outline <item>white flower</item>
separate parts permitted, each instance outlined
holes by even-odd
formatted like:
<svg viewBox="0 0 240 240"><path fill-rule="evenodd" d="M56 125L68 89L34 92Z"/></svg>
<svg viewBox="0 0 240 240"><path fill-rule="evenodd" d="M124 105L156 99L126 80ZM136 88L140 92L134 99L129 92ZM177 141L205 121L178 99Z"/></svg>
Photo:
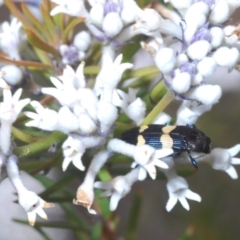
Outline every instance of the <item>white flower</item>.
<svg viewBox="0 0 240 240"><path fill-rule="evenodd" d="M135 98L137 99L134 101L128 106L127 111L126 113L128 117L134 121L137 126L141 124L145 117L146 107L146 103L139 98Z"/></svg>
<svg viewBox="0 0 240 240"><path fill-rule="evenodd" d="M42 88L42 92L45 94L51 95L52 96L58 100L61 105L66 106L72 106L75 102L77 98L77 91L73 86L68 83L64 82L60 82L57 78L51 77L50 78L51 81L55 87Z"/></svg>
<svg viewBox="0 0 240 240"><path fill-rule="evenodd" d="M91 214L96 214L97 212L95 210L91 209L92 204L94 200L94 195L93 186L91 184L89 185L85 182L82 184L81 184L77 191L76 197L77 198L73 200L73 203L77 205L80 205L88 209L88 212Z"/></svg>
<svg viewBox="0 0 240 240"><path fill-rule="evenodd" d="M85 87L86 85L85 77L83 72L84 70L85 62L81 62L76 70L76 73L72 67L67 65L63 71L63 75L62 75L58 77L62 82L65 88L66 87L72 87L78 90Z"/></svg>
<svg viewBox="0 0 240 240"><path fill-rule="evenodd" d="M98 3L99 4L95 3L97 4L94 4L90 11L90 18L93 24L95 24L97 26L101 26L104 18L104 7L103 5Z"/></svg>
<svg viewBox="0 0 240 240"><path fill-rule="evenodd" d="M47 220L47 216L43 209L44 208L50 208L54 207L54 204L45 202L45 201L38 196L35 192L24 189L26 190L18 191L18 201L20 205L27 213L29 223L32 227L35 223L37 214L42 218Z"/></svg>
<svg viewBox="0 0 240 240"><path fill-rule="evenodd" d="M66 106L59 108L58 116L57 129L65 133L68 133L77 131L79 128L79 120L77 116Z"/></svg>
<svg viewBox="0 0 240 240"><path fill-rule="evenodd" d="M82 31L80 32L74 36L73 43L74 46L80 51L86 51L89 47L91 43L91 37L89 33L85 31Z"/></svg>
<svg viewBox="0 0 240 240"><path fill-rule="evenodd" d="M0 34L0 39L1 49L7 54L8 54L11 59L19 60L20 59L19 52L20 38L20 28L22 27L22 23L17 20L17 18L13 18L10 24L8 22L4 22L2 25L2 31Z"/></svg>
<svg viewBox="0 0 240 240"><path fill-rule="evenodd" d="M138 171L140 171L136 168L124 176L119 176L115 178L108 182L95 182L93 187L105 190L101 195L101 197L107 197L111 196L110 201L110 210L112 211L116 210L119 200L129 193L134 182L136 182L138 177Z"/></svg>
<svg viewBox="0 0 240 240"><path fill-rule="evenodd" d="M159 167L167 170L168 166L164 161L160 160L162 158L170 155L174 152L173 151L172 149L164 149L156 150L151 147L152 146L147 145L144 145L140 146L136 146L136 147L133 158L134 158L135 162L133 162L132 167L133 168L137 166L138 165L140 165L139 170L138 180L142 181L143 180L147 177L147 172L152 179L156 179L156 175L157 175L156 171L156 167Z"/></svg>
<svg viewBox="0 0 240 240"><path fill-rule="evenodd" d="M211 50L211 45L208 41L204 40L200 40L193 43L188 47L187 52L188 56L192 59L195 60L200 60L204 58Z"/></svg>
<svg viewBox="0 0 240 240"><path fill-rule="evenodd" d="M21 207L26 211L28 216L29 224L33 226L35 222L37 213L41 218L47 219L47 215L46 214L43 210L43 208L49 208L54 207L54 204L45 202L45 201L40 198L35 192L27 190L24 186L20 178L19 170L17 164L17 157L14 155L12 155L8 158L7 163L7 170L8 176L9 178L16 190L18 195L18 201Z"/></svg>
<svg viewBox="0 0 240 240"><path fill-rule="evenodd" d="M133 158L136 162L132 164L132 167L135 167L136 165L140 165L139 175L138 178L140 180L144 180L147 176L147 172L153 180L156 178L156 166L162 168L168 168L168 165L164 162L159 159L162 158L172 154L174 150L166 148L164 149L156 150L152 147L148 145L143 145L137 146L130 144L127 143L119 139L113 139L109 141L108 145L108 149L111 151L120 153L128 156Z"/></svg>
<svg viewBox="0 0 240 240"><path fill-rule="evenodd" d="M51 10L50 15L53 16L60 13L64 13L69 15L71 16L82 17L86 17L86 9L85 9L83 1L79 0L50 0L53 2L59 5L55 7L55 8Z"/></svg>
<svg viewBox="0 0 240 240"><path fill-rule="evenodd" d="M216 85L211 85L207 84L205 85L201 85L193 88L188 91L185 95L188 98L193 99L201 103L206 105L210 105L214 104L218 102L222 94L222 91L220 86Z"/></svg>
<svg viewBox="0 0 240 240"><path fill-rule="evenodd" d="M102 28L106 35L110 37L113 37L120 33L123 27L123 24L119 15L117 12L109 12L105 17L102 24Z"/></svg>
<svg viewBox="0 0 240 240"><path fill-rule="evenodd" d="M216 1L216 3L214 5L213 9L212 9L210 14L209 19L212 23L222 23L228 20L228 18L230 15L229 7L227 1L223 0L218 0L220 1Z"/></svg>
<svg viewBox="0 0 240 240"><path fill-rule="evenodd" d="M58 114L56 111L45 108L38 102L36 101L32 101L31 104L37 113L29 112L24 112L24 114L32 120L27 123L26 122L26 126L31 127L36 127L45 130L50 131L57 130L58 125Z"/></svg>
<svg viewBox="0 0 240 240"><path fill-rule="evenodd" d="M80 139L75 137L69 136L67 140L63 143L62 148L63 149L64 159L62 165L62 170L65 171L70 163L72 162L76 168L77 168L82 171L86 170L85 169L85 167L83 166L81 158L85 151L85 148L82 143Z"/></svg>
<svg viewBox="0 0 240 240"><path fill-rule="evenodd" d="M199 202L201 201L201 197L197 194L190 190L188 187L187 181L184 178L176 176L176 177L170 179L167 184L167 188L169 195L169 199L166 205L166 209L168 212L172 210L172 208L176 205L177 201L181 201L180 202L185 209L188 210L190 209L188 202L187 202L186 198Z"/></svg>
<svg viewBox="0 0 240 240"><path fill-rule="evenodd" d="M169 48L161 48L157 53L154 59L156 64L156 65L163 74L170 73L173 69L175 65L176 58L175 54L176 54L173 49Z"/></svg>
<svg viewBox="0 0 240 240"><path fill-rule="evenodd" d="M209 76L213 74L217 66L217 64L215 60L213 59L215 58L209 57L205 57L200 61L198 62L197 67L198 72L204 77L205 77Z"/></svg>
<svg viewBox="0 0 240 240"><path fill-rule="evenodd" d="M212 150L210 154L205 155L202 160L207 162L211 164L214 169L219 170L225 171L232 179L237 179L238 177L238 175L235 169L232 165L239 164L240 164L240 158L235 158L234 156L238 154L240 151L240 144L238 144L233 147L228 149L216 148Z"/></svg>
<svg viewBox="0 0 240 240"><path fill-rule="evenodd" d="M123 8L121 12L121 17L122 21L124 24L125 25L132 23L135 21L136 17L140 11L142 11L134 0L123 0L122 2Z"/></svg>
<svg viewBox="0 0 240 240"><path fill-rule="evenodd" d="M136 95L137 91L138 90L129 88L128 93L128 94L118 89L117 91L114 91L113 98L113 104L121 108L126 114L126 115L136 123L136 125L140 125L140 124L143 120L145 116L146 108L145 102L143 102L140 98L136 98Z"/></svg>
<svg viewBox="0 0 240 240"><path fill-rule="evenodd" d="M214 52L213 57L219 66L231 68L232 67L236 64L239 58L239 50L236 48L235 47L230 49L231 48L225 47L221 47L216 50L216 52Z"/></svg>
<svg viewBox="0 0 240 240"><path fill-rule="evenodd" d="M178 73L172 80L172 84L171 82L172 89L176 92L181 94L187 92L189 89L191 85L191 75L187 72L180 72L182 73Z"/></svg>
<svg viewBox="0 0 240 240"><path fill-rule="evenodd" d="M213 105L199 105L198 103L191 101L183 101L177 112L177 118L176 125L183 125L190 124L188 125L194 124L201 115L206 112L211 110L212 106Z"/></svg>
<svg viewBox="0 0 240 240"><path fill-rule="evenodd" d="M67 140L63 143L62 147L64 156L64 161L63 159L62 167L63 171L65 171L70 163L72 162L76 168L77 168L82 171L86 170L81 160L82 156L87 148L92 148L98 146L102 144L102 140L100 137L92 136L86 137L82 137L77 135L75 136L69 136Z"/></svg>
<svg viewBox="0 0 240 240"><path fill-rule="evenodd" d="M23 74L20 68L14 65L6 65L2 67L1 70L2 71L6 73L4 76L4 80L10 85L16 85L20 83L23 77Z"/></svg>
<svg viewBox="0 0 240 240"><path fill-rule="evenodd" d="M159 115L154 119L153 124L157 124L164 125L170 123L171 119L171 116L163 112L159 113L161 114L157 114Z"/></svg>
<svg viewBox="0 0 240 240"><path fill-rule="evenodd" d="M112 97L113 91L116 87L120 80L124 71L133 67L133 64L129 63L121 63L122 59L122 54L118 55L116 59L113 61L109 53L108 52L103 54L102 65L101 70L97 77L97 83L95 87L99 87L97 86L98 84L103 87L104 93L103 91L102 95L106 101L112 101ZM95 90L97 94L99 93L99 89Z"/></svg>
<svg viewBox="0 0 240 240"><path fill-rule="evenodd" d="M184 36L186 41L189 42L192 38L197 30L198 29L206 22L207 16L210 10L208 5L202 1L200 1L193 4L187 9L184 19L186 23L186 28L184 32Z"/></svg>
<svg viewBox="0 0 240 240"><path fill-rule="evenodd" d="M15 122L15 121L17 118L22 109L30 102L30 99L25 99L19 100L22 93L22 89L18 89L12 96L11 90L9 88L5 88L3 91L3 101L0 105L0 117L1 121L5 121L11 123Z"/></svg>
<svg viewBox="0 0 240 240"><path fill-rule="evenodd" d="M222 44L224 37L224 33L222 29L223 28L217 27L212 27L209 31L210 33L212 38L211 43L212 47L215 48L220 47L221 43Z"/></svg>
<svg viewBox="0 0 240 240"><path fill-rule="evenodd" d="M109 152L107 151L99 151L94 157L85 176L83 183L78 188L76 196L76 201L74 198L73 202L74 204L79 205L86 207L91 214L97 214L95 213L97 212L90 208L92 204L94 199L94 190L93 192L94 185L94 181L96 176L105 162L106 162L109 156Z"/></svg>
<svg viewBox="0 0 240 240"><path fill-rule="evenodd" d="M230 46L235 46L239 48L239 44L240 44L239 40L238 33L240 29L240 25L236 26L229 25L225 27L223 31L224 31L225 39L226 44Z"/></svg>

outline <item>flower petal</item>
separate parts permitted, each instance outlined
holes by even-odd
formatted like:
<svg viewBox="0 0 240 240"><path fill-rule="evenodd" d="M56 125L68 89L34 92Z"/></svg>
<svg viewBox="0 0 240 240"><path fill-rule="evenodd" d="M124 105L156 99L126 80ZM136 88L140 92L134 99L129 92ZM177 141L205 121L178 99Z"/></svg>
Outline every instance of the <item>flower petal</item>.
<svg viewBox="0 0 240 240"><path fill-rule="evenodd" d="M194 192L189 189L186 189L184 192L185 197L191 200L198 201L196 202L201 202L201 196Z"/></svg>
<svg viewBox="0 0 240 240"><path fill-rule="evenodd" d="M141 181L145 180L147 176L147 172L145 168L140 166L139 169L138 180Z"/></svg>
<svg viewBox="0 0 240 240"><path fill-rule="evenodd" d="M121 194L117 193L119 192L114 192L110 200L110 209L111 211L115 211L117 207L118 203L121 198Z"/></svg>
<svg viewBox="0 0 240 240"><path fill-rule="evenodd" d="M231 148L227 149L227 150L231 156L233 156L237 155L237 154L240 150L240 144L238 144L236 145Z"/></svg>
<svg viewBox="0 0 240 240"><path fill-rule="evenodd" d="M227 169L223 170L233 179L238 179L238 175L237 172L234 167L230 165Z"/></svg>
<svg viewBox="0 0 240 240"><path fill-rule="evenodd" d="M109 182L102 182L98 181L94 183L94 187L97 188L105 190L111 189L112 188L112 184L109 180Z"/></svg>
<svg viewBox="0 0 240 240"><path fill-rule="evenodd" d="M69 157L65 157L67 158L64 158L62 165L62 170L65 171L66 171L66 170L68 166L71 162L72 160L73 159Z"/></svg>
<svg viewBox="0 0 240 240"><path fill-rule="evenodd" d="M240 164L240 158L232 158L231 160L231 164L237 165Z"/></svg>
<svg viewBox="0 0 240 240"><path fill-rule="evenodd" d="M40 207L35 210L38 215L42 218L46 220L48 219L48 218L44 210Z"/></svg>
<svg viewBox="0 0 240 240"><path fill-rule="evenodd" d="M75 154L77 155L73 157L72 162L75 167L82 171L86 170L85 169L85 166L82 164L81 157L83 155L79 154Z"/></svg>
<svg viewBox="0 0 240 240"><path fill-rule="evenodd" d="M33 226L34 226L36 219L36 214L33 210L32 212L27 212L28 220L30 225Z"/></svg>
<svg viewBox="0 0 240 240"><path fill-rule="evenodd" d="M176 204L178 200L178 199L175 194L169 193L169 199L166 205L166 209L168 212L172 210L172 209Z"/></svg>
<svg viewBox="0 0 240 240"><path fill-rule="evenodd" d="M188 203L185 197L179 197L178 199L184 208L189 211L190 208Z"/></svg>

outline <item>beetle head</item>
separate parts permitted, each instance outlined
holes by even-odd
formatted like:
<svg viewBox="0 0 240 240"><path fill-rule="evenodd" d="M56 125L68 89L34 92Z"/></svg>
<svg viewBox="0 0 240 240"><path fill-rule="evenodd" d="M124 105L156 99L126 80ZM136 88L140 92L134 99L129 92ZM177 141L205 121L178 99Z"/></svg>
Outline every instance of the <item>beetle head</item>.
<svg viewBox="0 0 240 240"><path fill-rule="evenodd" d="M196 128L191 128L191 131L190 131L188 140L189 144L189 150L190 150L201 153L210 153L211 151L211 141L209 137L208 137L202 132Z"/></svg>

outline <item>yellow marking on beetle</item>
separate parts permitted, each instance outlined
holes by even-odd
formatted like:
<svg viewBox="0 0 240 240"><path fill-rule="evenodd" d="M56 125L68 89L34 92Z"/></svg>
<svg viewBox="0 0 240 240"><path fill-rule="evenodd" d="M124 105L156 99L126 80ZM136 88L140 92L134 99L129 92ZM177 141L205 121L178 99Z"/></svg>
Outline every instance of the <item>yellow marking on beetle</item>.
<svg viewBox="0 0 240 240"><path fill-rule="evenodd" d="M135 145L139 146L144 145L146 142L143 136L142 135L138 135L137 140L137 144Z"/></svg>
<svg viewBox="0 0 240 240"><path fill-rule="evenodd" d="M165 134L168 134L176 128L178 126L165 126L162 128L162 132Z"/></svg>
<svg viewBox="0 0 240 240"><path fill-rule="evenodd" d="M148 125L144 125L139 128L139 133L143 132L148 128L150 127Z"/></svg>
<svg viewBox="0 0 240 240"><path fill-rule="evenodd" d="M166 134L162 134L160 138L160 142L162 143L162 148L172 148L173 146L173 139L169 136L171 135Z"/></svg>

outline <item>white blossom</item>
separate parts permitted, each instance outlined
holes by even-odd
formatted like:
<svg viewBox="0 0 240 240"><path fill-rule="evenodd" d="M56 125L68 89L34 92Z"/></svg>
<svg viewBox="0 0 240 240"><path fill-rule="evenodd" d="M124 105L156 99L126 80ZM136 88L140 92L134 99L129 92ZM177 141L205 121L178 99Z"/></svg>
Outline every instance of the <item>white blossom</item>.
<svg viewBox="0 0 240 240"><path fill-rule="evenodd" d="M200 40L200 41L195 42L188 47L187 52L188 56L192 59L200 60L204 58L211 50L211 45L208 41L204 40Z"/></svg>
<svg viewBox="0 0 240 240"><path fill-rule="evenodd" d="M175 65L176 58L175 57L175 53L173 49L169 48L161 48L157 53L154 59L156 64L156 65L163 74L168 73L170 73L173 69Z"/></svg>
<svg viewBox="0 0 240 240"><path fill-rule="evenodd" d="M2 67L1 70L2 71L6 74L4 76L4 80L5 80L7 84L12 85L13 85L13 86L18 84L22 81L23 75L23 74L20 68L14 65L6 65Z"/></svg>
<svg viewBox="0 0 240 240"><path fill-rule="evenodd" d="M129 193L134 182L138 181L138 167L127 174L123 176L119 176L113 179L109 182L95 182L93 187L98 188L104 190L104 192L100 195L103 197L109 197L110 195L110 210L112 211L116 210L119 200L125 196Z"/></svg>
<svg viewBox="0 0 240 240"><path fill-rule="evenodd" d="M213 55L214 58L218 65L224 67L233 67L237 62L239 58L239 52L237 48L231 48L231 49L227 47L221 47L220 49L219 47Z"/></svg>
<svg viewBox="0 0 240 240"><path fill-rule="evenodd" d="M91 43L91 38L90 34L86 31L82 31L80 32L74 36L73 43L74 46L80 51L86 51L89 47Z"/></svg>
<svg viewBox="0 0 240 240"><path fill-rule="evenodd" d="M4 22L2 25L2 31L0 34L0 43L2 51L3 51L7 54L8 54L11 59L19 60L20 59L19 52L20 41L21 39L20 30L22 26L22 23L17 20L17 18L13 18L11 22L12 23Z"/></svg>
<svg viewBox="0 0 240 240"><path fill-rule="evenodd" d="M177 116L176 125L183 125L190 124L188 125L194 124L197 120L203 113L211 110L212 106L213 105L199 105L198 103L190 101L183 101L177 112Z"/></svg>
<svg viewBox="0 0 240 240"><path fill-rule="evenodd" d="M205 84L207 85L201 85L197 87L193 88L188 92L185 95L186 97L197 101L201 103L206 105L210 105L214 104L218 102L222 94L222 91L220 86L216 85L209 85Z"/></svg>
<svg viewBox="0 0 240 240"><path fill-rule="evenodd" d="M73 201L74 204L79 205L86 207L91 214L96 214L96 211L92 209L91 208L92 205L94 200L94 189L93 191L94 185L94 181L97 174L102 166L107 160L110 154L106 151L100 151L100 152L96 154L92 160L92 161L86 174L83 182L79 187L77 191L76 197Z"/></svg>
<svg viewBox="0 0 240 240"><path fill-rule="evenodd" d="M60 13L64 13L69 15L71 16L82 17L86 17L86 10L83 1L77 0L70 0L72 1L66 0L50 0L53 2L59 5L57 6L51 10L50 15L52 16L56 15Z"/></svg>
<svg viewBox="0 0 240 240"><path fill-rule="evenodd" d="M83 137L76 135L71 135L73 136L69 136L67 140L62 144L64 159L62 164L62 168L65 172L67 168L71 162L72 162L75 167L82 171L86 170L85 169L81 159L86 149L95 147L101 144L102 139L99 137L91 136L93 137Z"/></svg>
<svg viewBox="0 0 240 240"><path fill-rule="evenodd" d="M168 168L167 164L164 163L164 161L160 160L162 158L172 154L173 150L169 148L164 149L156 150L152 147L148 145L141 145L137 146L130 144L127 143L119 139L113 139L109 141L108 145L108 149L111 151L117 152L128 156L133 158L135 162L132 165L132 167L135 167L136 165L140 165L138 180L144 180L147 176L147 172L153 180L156 178L156 166L162 168Z"/></svg>
<svg viewBox="0 0 240 240"><path fill-rule="evenodd" d="M187 92L189 90L191 83L191 78L190 74L186 72L184 72L177 74L172 80L171 87L172 85L172 89L178 93L182 93L180 94Z"/></svg>
<svg viewBox="0 0 240 240"><path fill-rule="evenodd" d="M57 130L58 114L56 111L48 109L49 108L44 108L40 103L36 101L32 101L31 104L34 109L35 109L36 113L30 112L24 112L24 114L32 120L27 123L26 122L26 126L31 127L36 127L41 129L50 131Z"/></svg>
<svg viewBox="0 0 240 240"><path fill-rule="evenodd" d="M213 149L210 154L205 155L202 160L207 162L211 164L214 169L219 170L225 171L232 179L237 179L238 177L238 175L235 169L232 165L239 164L240 164L240 158L235 158L234 156L238 154L240 151L240 144L238 144L229 149L217 148Z"/></svg>
<svg viewBox="0 0 240 240"><path fill-rule="evenodd" d="M123 28L123 24L119 15L117 12L109 12L105 17L102 24L102 27L107 36L112 37L116 36L122 29Z"/></svg>
<svg viewBox="0 0 240 240"><path fill-rule="evenodd" d="M17 165L17 160L16 156L12 155L8 158L7 163L7 172L9 177L17 192L18 196L18 201L20 205L26 212L28 216L28 218L29 224L33 226L36 220L36 216L37 214L41 217L47 220L47 216L43 209L44 208L49 208L54 207L54 204L45 202L45 201L38 196L35 192L27 190L24 186L20 178L19 171Z"/></svg>
<svg viewBox="0 0 240 240"><path fill-rule="evenodd" d="M199 202L201 202L201 197L197 194L190 190L188 187L187 181L184 178L177 176L174 177L169 179L168 183L167 184L167 188L169 195L169 199L166 205L166 209L168 212L172 210L172 209L176 204L178 200L186 210L189 210L190 208L186 198L192 200Z"/></svg>

